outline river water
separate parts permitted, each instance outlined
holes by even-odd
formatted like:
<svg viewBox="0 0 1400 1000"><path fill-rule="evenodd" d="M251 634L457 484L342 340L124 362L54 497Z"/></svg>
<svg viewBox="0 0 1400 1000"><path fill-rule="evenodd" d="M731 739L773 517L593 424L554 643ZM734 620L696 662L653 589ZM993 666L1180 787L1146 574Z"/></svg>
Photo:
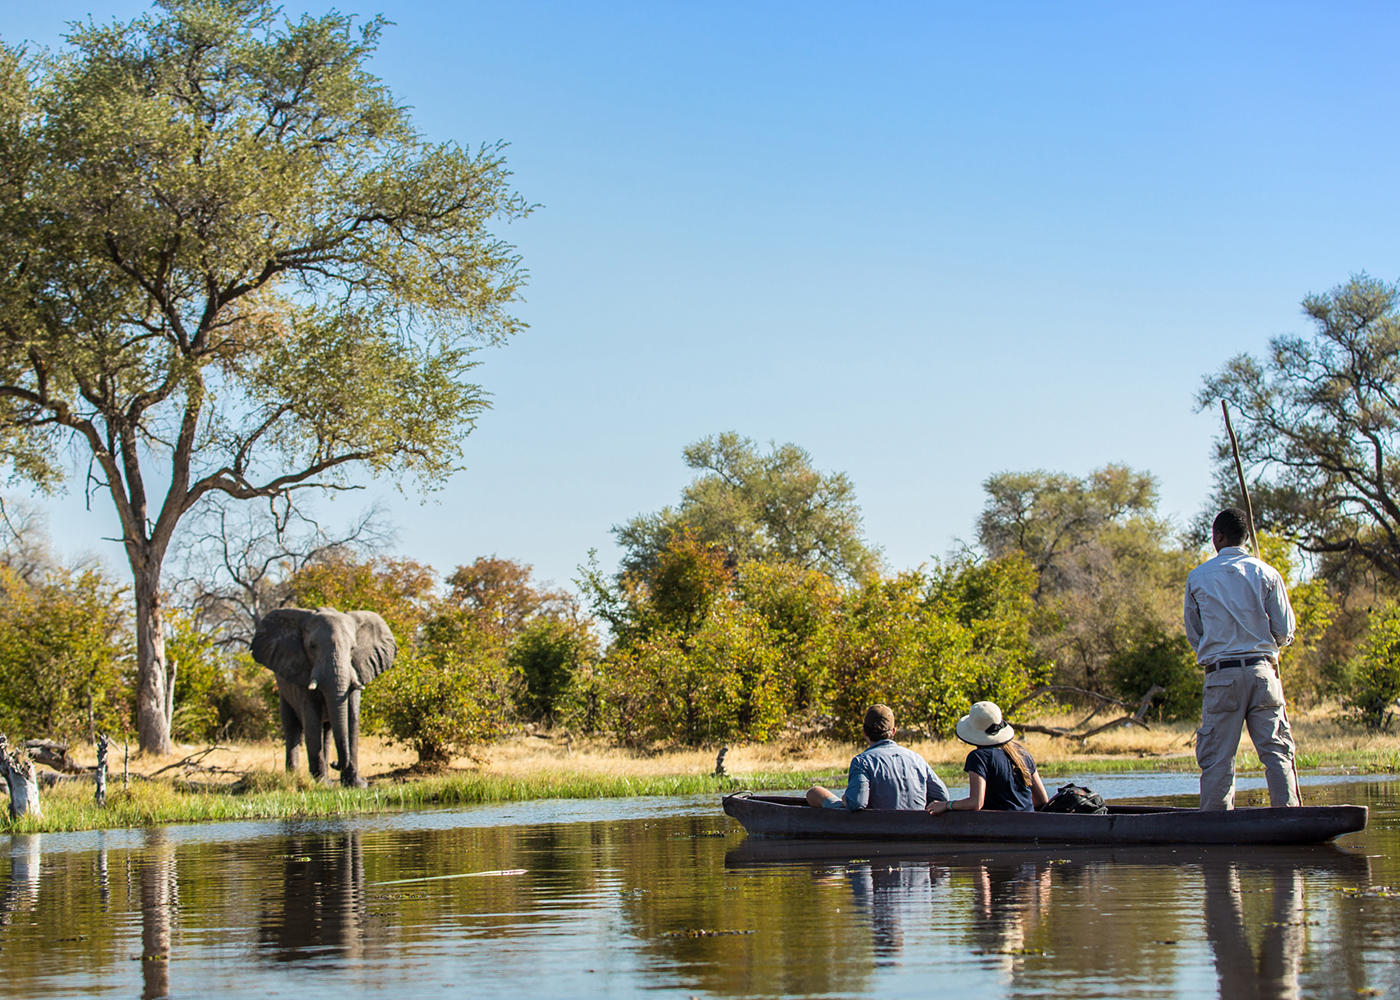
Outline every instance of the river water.
<svg viewBox="0 0 1400 1000"><path fill-rule="evenodd" d="M0 996L27 997L582 997L1068 997L1400 997L1400 781L1311 775L1303 788L1308 804L1351 802L1371 807L1370 827L1331 846L1297 849L1101 849L1026 847L882 854L878 845L751 841L719 808L718 797L532 803L332 821L206 825L0 838ZM1188 803L1195 779L1180 775L1096 776L1091 785L1113 800ZM1241 803L1259 803L1257 781Z"/></svg>

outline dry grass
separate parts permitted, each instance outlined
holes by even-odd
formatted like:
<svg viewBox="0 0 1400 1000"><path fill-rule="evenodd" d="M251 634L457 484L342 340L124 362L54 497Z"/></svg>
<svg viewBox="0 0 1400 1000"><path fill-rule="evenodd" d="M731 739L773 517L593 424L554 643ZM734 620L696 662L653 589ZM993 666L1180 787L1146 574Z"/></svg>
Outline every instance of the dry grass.
<svg viewBox="0 0 1400 1000"><path fill-rule="evenodd" d="M520 734L452 762L446 774L488 774L495 778L526 781L544 776L651 779L713 773L717 749L692 750L682 749L639 750L557 734ZM1158 766L1194 767L1194 725L1187 722L1144 729L1126 726L1095 735L1082 747L1078 741L1035 734L1022 736L1035 758L1053 774L1078 766L1096 770ZM1369 734L1338 724L1335 705L1295 711L1292 720L1303 766L1356 763L1385 766L1386 760L1400 760L1400 734ZM810 738L732 746L725 755L725 769L729 775L842 774L857 747L852 744ZM217 783L250 772L276 772L282 770L283 752L280 742L222 745L199 758L200 768L172 768L164 774ZM371 781L412 779L426 774L415 769L416 758L408 748L365 736L360 747L361 772ZM906 743L926 757L941 773L959 773L968 748L956 739L932 741L914 740ZM134 757L131 770L147 775L206 750L207 746L180 746L172 757ZM1247 737L1241 740L1241 768L1251 767L1253 752ZM1037 718L1039 724L1069 727L1077 718ZM73 754L81 763L93 763L93 748L81 747ZM117 748L110 765L114 775L121 771L121 749Z"/></svg>

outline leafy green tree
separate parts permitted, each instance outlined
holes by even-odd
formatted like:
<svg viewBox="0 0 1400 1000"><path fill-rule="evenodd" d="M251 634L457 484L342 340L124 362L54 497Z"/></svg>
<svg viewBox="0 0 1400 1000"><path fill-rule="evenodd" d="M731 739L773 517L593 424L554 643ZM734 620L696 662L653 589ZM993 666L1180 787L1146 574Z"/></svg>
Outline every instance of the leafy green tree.
<svg viewBox="0 0 1400 1000"><path fill-rule="evenodd" d="M623 571L616 580L607 580L593 562L584 571L582 584L595 613L608 625L617 644L624 646L642 640L657 632L689 633L704 623L716 601L730 592L734 584L734 571L727 565L725 554L719 547L701 541L692 530L683 527L670 535L653 557L647 571Z"/></svg>
<svg viewBox="0 0 1400 1000"><path fill-rule="evenodd" d="M597 642L586 625L572 620L542 615L526 622L510 644L506 662L520 681L521 689L516 698L517 707L523 719L551 724L574 714L575 687L579 679L598 658Z"/></svg>
<svg viewBox="0 0 1400 1000"><path fill-rule="evenodd" d="M987 480L988 501L979 520L979 538L985 551L994 558L1021 552L1038 574L1033 640L1039 659L1053 666L1058 681L1100 689L1108 684L1107 663L1134 647L1144 628L1167 632L1181 630L1181 587L1196 558L1173 541L1170 526L1158 516L1156 483L1151 475L1111 464L1081 479L1063 474L1042 472L1000 474Z"/></svg>
<svg viewBox="0 0 1400 1000"><path fill-rule="evenodd" d="M1117 465L1109 465L1081 479L1066 474L1041 471L995 474L983 483L988 499L978 521L978 539L985 552L995 559L1009 552L1022 552L1039 576L1037 594L1073 586L1075 571L1086 549L1092 548L1100 532L1108 526L1156 516L1157 486L1152 476Z"/></svg>
<svg viewBox="0 0 1400 1000"><path fill-rule="evenodd" d="M646 577L676 534L688 530L702 543L723 550L730 567L752 561L783 562L821 571L841 581L860 580L878 569L878 553L861 538L861 518L852 483L843 473L822 473L813 468L810 454L794 444L775 445L764 455L753 440L728 432L690 444L683 452L687 466L701 473L684 491L679 507L637 517L613 530L624 551L622 573Z"/></svg>
<svg viewBox="0 0 1400 1000"><path fill-rule="evenodd" d="M1400 698L1400 605L1390 605L1373 615L1370 629L1361 644L1351 674L1351 689L1344 701L1353 717L1371 731L1390 729L1397 703Z"/></svg>
<svg viewBox="0 0 1400 1000"><path fill-rule="evenodd" d="M658 741L691 745L707 745L738 738L764 740L770 737L785 718L787 680L779 653L766 636L762 621L728 593L711 605L705 618L692 631L658 630L639 641L612 649L604 665L612 725L617 735L628 742Z"/></svg>
<svg viewBox="0 0 1400 1000"><path fill-rule="evenodd" d="M212 740L216 738L221 725L220 708L227 689L226 666L211 635L199 629L189 616L178 609L170 609L166 615L166 654L174 680L171 725L172 737L183 740Z"/></svg>
<svg viewBox="0 0 1400 1000"><path fill-rule="evenodd" d="M521 325L506 312L524 277L517 253L487 227L525 214L497 146L474 153L425 141L388 89L366 70L385 21L376 18L357 29L347 14L284 19L270 0L159 0L155 10L128 24L76 24L56 59L0 44L0 453L19 477L47 486L62 479L62 457L76 448L115 507L132 576L135 609L138 732L142 750L169 751L161 569L180 519L212 494L244 499L351 485L353 474L368 472L435 483L457 466L463 440L486 401L469 378L476 345L502 340Z"/></svg>
<svg viewBox="0 0 1400 1000"><path fill-rule="evenodd" d="M480 615L485 623L507 637L519 634L531 620L542 615L555 618L575 617L577 612L577 601L567 592L538 588L532 580L532 566L494 556L479 557L470 564L458 567L446 579L449 589L447 603Z"/></svg>
<svg viewBox="0 0 1400 1000"><path fill-rule="evenodd" d="M767 638L783 661L790 720L806 726L827 710L843 596L841 588L825 573L788 564L772 564L753 562L741 567L736 593L745 606L763 621Z"/></svg>
<svg viewBox="0 0 1400 1000"><path fill-rule="evenodd" d="M1259 524L1295 542L1304 552L1362 560L1393 580L1400 580L1400 468L1397 464L1400 418L1400 287L1361 274L1323 294L1309 294L1301 306L1314 327L1311 337L1283 336L1273 339L1264 358L1239 354L1206 379L1196 399L1200 409L1215 408L1224 399L1230 406ZM1218 443L1218 499L1238 503L1232 450L1223 433Z"/></svg>
<svg viewBox="0 0 1400 1000"><path fill-rule="evenodd" d="M359 558L351 554L333 553L304 567L288 580L288 590L293 605L308 608L327 606L343 611L372 610L378 613L390 627L401 650L411 648L420 627L434 613L437 576L432 568L414 560L389 557Z"/></svg>
<svg viewBox="0 0 1400 1000"><path fill-rule="evenodd" d="M970 701L969 695L977 670L973 661L971 633L933 611L923 600L927 580L915 570L884 580L871 579L847 597L838 629L832 677L834 727L841 736L856 740L865 710L873 703L889 704L903 729L922 728L930 734L947 730Z"/></svg>
<svg viewBox="0 0 1400 1000"><path fill-rule="evenodd" d="M54 569L37 581L27 581L8 566L0 565L0 732L25 734L30 738L93 739L96 732L128 733L132 706L129 696L130 668L128 623L122 590L95 569L76 571Z"/></svg>
<svg viewBox="0 0 1400 1000"><path fill-rule="evenodd" d="M1148 714L1160 720L1175 721L1200 715L1204 675L1197 663L1194 651L1183 634L1169 634L1157 628L1147 627L1110 658L1106 668L1106 675L1114 691L1125 701L1140 699L1154 686L1163 687L1166 693L1154 702Z"/></svg>
<svg viewBox="0 0 1400 1000"><path fill-rule="evenodd" d="M425 622L415 644L366 691L363 711L366 730L384 733L412 748L425 765L444 765L456 754L469 752L471 746L498 738L505 732L510 719L512 675L500 637L484 626L480 618L462 609L443 610Z"/></svg>

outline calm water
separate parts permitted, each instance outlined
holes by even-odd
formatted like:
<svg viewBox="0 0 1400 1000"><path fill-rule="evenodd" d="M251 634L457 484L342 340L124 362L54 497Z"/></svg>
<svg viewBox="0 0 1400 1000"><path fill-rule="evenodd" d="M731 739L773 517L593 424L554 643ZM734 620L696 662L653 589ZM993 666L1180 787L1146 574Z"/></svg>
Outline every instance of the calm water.
<svg viewBox="0 0 1400 1000"><path fill-rule="evenodd" d="M1372 807L1370 828L1331 847L1292 850L1051 848L881 854L875 846L751 841L718 808L717 798L543 803L333 822L169 827L158 830L0 838L0 995L23 997L176 997L385 996L722 997L787 996L896 997L933 994L1046 997L1349 997L1400 993L1400 781L1312 779L1304 790L1308 803L1357 802ZM1193 781L1181 776L1096 777L1094 787L1122 800L1188 791Z"/></svg>

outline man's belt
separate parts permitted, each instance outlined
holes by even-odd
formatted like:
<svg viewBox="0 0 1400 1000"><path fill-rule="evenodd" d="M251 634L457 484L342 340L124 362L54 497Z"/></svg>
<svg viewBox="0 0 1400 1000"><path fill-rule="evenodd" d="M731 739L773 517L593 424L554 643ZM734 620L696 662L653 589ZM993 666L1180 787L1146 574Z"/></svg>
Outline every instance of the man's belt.
<svg viewBox="0 0 1400 1000"><path fill-rule="evenodd" d="M1261 664L1273 665L1273 661L1266 657L1260 657L1251 659L1225 659L1204 666L1204 673L1209 674L1220 669L1246 667L1250 667Z"/></svg>

